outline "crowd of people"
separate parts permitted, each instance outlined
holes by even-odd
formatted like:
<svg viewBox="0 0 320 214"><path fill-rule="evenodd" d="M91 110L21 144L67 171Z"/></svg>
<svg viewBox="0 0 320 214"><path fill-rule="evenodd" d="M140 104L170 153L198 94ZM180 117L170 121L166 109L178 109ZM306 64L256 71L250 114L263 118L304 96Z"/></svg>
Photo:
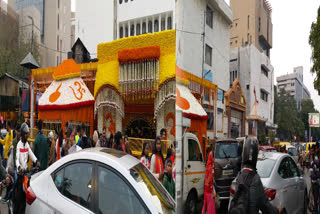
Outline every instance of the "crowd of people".
<svg viewBox="0 0 320 214"><path fill-rule="evenodd" d="M7 188L8 190L4 200L8 200L9 197L14 196L15 191L11 191L19 184L22 183L23 175L24 171L28 169L28 161L30 157L32 161L40 170L44 170L49 166L64 156L82 149L93 147L103 147L115 149L133 155L129 143L129 139L127 135L123 136L121 132L118 132L114 135L110 134L108 139L105 127L100 134L96 129L91 138L86 135L86 127L84 123L80 126L74 126L70 123L65 123L65 133L63 133L63 129L59 130L55 130L56 136L52 131L46 137L42 130L42 120L37 120L36 125L38 132L32 148L28 141L29 131L29 126L25 123L22 124L18 123L14 124L8 119L4 128L6 133L4 138L0 138L0 148L4 150L0 154L1 156L3 152L2 163L0 167L0 180L6 179ZM165 129L161 129L160 134L152 144L144 142L140 160L154 175L164 186L173 198L175 198L175 154L176 142L174 141L167 150L166 160L164 158L161 140L165 140ZM16 211L21 208L15 208ZM1 133L4 132L2 128Z"/></svg>

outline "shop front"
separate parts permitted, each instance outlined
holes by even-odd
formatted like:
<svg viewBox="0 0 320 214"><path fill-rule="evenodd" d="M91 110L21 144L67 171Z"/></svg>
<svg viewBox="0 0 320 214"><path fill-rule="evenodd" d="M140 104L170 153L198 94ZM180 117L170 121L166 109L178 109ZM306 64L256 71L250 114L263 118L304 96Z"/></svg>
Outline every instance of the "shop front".
<svg viewBox="0 0 320 214"><path fill-rule="evenodd" d="M175 100L176 94L175 87L176 83L175 78L175 31L171 30L152 34L147 34L125 38L98 45L98 65L94 90L95 103L94 108L94 116L97 121L97 128L100 133L105 126L106 128L107 136L114 135L118 130L132 138L156 139L155 138L163 127L166 131L166 138L172 142L175 138Z"/></svg>
<svg viewBox="0 0 320 214"><path fill-rule="evenodd" d="M233 83L231 88L229 89L225 95L227 116L228 120L228 137L235 138L241 137L245 136L246 108L246 101L240 85L239 79L236 79Z"/></svg>

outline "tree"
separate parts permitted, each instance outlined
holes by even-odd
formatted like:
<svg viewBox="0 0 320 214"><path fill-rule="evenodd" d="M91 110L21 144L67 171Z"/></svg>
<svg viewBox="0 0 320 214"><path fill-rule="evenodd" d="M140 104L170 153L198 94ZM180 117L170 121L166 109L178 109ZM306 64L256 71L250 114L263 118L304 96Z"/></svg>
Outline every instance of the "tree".
<svg viewBox="0 0 320 214"><path fill-rule="evenodd" d="M296 106L296 102L292 96L283 89L281 89L280 94L281 95L276 95L277 102L278 102L276 107L277 109L276 120L277 126L278 124L277 134L280 139L292 140L294 135L295 136L303 137L304 131L304 125L302 121L299 116Z"/></svg>
<svg viewBox="0 0 320 214"><path fill-rule="evenodd" d="M319 95L320 95L320 6L318 9L318 13L316 22L313 22L311 26L311 29L309 37L309 44L311 45L312 53L311 59L313 63L313 65L311 68L311 73L315 73L316 75L315 79L313 83L314 84L314 88L317 90Z"/></svg>

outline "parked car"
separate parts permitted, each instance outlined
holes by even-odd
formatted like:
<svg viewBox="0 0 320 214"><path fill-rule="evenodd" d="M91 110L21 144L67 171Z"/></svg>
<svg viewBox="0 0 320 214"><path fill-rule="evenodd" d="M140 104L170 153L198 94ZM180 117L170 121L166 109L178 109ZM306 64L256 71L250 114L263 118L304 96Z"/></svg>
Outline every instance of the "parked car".
<svg viewBox="0 0 320 214"><path fill-rule="evenodd" d="M257 165L257 171L261 179L263 185L265 189L265 192L269 200L275 207L280 208L281 213L288 213L292 214L299 213L307 213L307 186L305 181L303 177L303 171L299 169L291 156L287 154L281 153L268 152L266 153L259 153ZM230 203L237 189L236 177L232 183L230 190L230 199L229 206L230 208Z"/></svg>
<svg viewBox="0 0 320 214"><path fill-rule="evenodd" d="M259 150L266 152L277 152L276 148L271 146L259 146Z"/></svg>
<svg viewBox="0 0 320 214"><path fill-rule="evenodd" d="M36 174L31 178L31 182L27 194L28 202L26 208L26 213L75 213L79 214L86 213L130 213L134 214L155 213L175 213L175 202L162 185L142 163L137 159L125 153L111 149L101 148L92 148L83 150L66 156L56 162L44 171Z"/></svg>
<svg viewBox="0 0 320 214"><path fill-rule="evenodd" d="M215 161L214 165L215 169L215 174L216 190L221 200L228 200L230 195L230 186L237 174L240 169L239 161L242 161L238 150L239 144L237 140L233 139L217 139L215 146L215 151L214 155Z"/></svg>

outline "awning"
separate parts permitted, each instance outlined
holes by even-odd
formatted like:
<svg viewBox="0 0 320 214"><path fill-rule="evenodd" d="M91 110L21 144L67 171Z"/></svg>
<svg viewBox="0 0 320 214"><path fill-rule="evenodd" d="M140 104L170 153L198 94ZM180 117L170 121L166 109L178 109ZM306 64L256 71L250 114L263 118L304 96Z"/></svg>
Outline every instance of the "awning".
<svg viewBox="0 0 320 214"><path fill-rule="evenodd" d="M181 84L177 84L176 87L176 95L177 93L176 100L176 107L178 110L182 110L183 116L192 119L205 120L209 117L205 111L201 105L198 101L192 94L190 90L185 86Z"/></svg>

